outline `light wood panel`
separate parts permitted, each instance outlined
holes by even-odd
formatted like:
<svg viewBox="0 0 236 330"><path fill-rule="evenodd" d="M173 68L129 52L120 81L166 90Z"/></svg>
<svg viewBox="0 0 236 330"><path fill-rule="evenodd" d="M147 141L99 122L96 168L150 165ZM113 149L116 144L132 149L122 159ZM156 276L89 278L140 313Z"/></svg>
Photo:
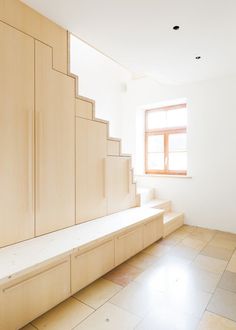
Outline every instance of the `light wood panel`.
<svg viewBox="0 0 236 330"><path fill-rule="evenodd" d="M106 163L106 185L107 207L107 213L109 214L123 210L133 206L132 203L133 199L132 198L131 187L130 164L130 159L125 157L116 157L108 156Z"/></svg>
<svg viewBox="0 0 236 330"><path fill-rule="evenodd" d="M7 23L12 26L41 41L53 47L53 66L58 70L67 73L67 31L62 28L48 19L24 4L18 0L0 0L0 20Z"/></svg>
<svg viewBox="0 0 236 330"><path fill-rule="evenodd" d="M42 268L37 272L33 272L16 280L12 281L1 287L0 294L0 301L1 305L0 312L0 329L9 330L18 329L25 325L31 321L70 296L70 258L68 257Z"/></svg>
<svg viewBox="0 0 236 330"><path fill-rule="evenodd" d="M35 87L36 91L36 191L36 235L40 235L49 232L57 230L75 224L75 110L74 83L73 79L69 77L51 69L52 52L50 47L49 47L37 41L35 42L36 60L36 83Z"/></svg>
<svg viewBox="0 0 236 330"><path fill-rule="evenodd" d="M33 200L33 145L34 95L34 43L33 39L1 22L0 23L0 126L0 153L1 157L0 166L0 246L14 243L32 237L34 233Z"/></svg>
<svg viewBox="0 0 236 330"><path fill-rule="evenodd" d="M119 156L120 154L120 141L118 140L114 140L108 139L107 142L107 154L113 156Z"/></svg>
<svg viewBox="0 0 236 330"><path fill-rule="evenodd" d="M71 285L72 289L72 293L74 293L91 283L106 273L110 270L115 267L114 248L114 239L110 239L108 242L101 243L97 246L86 252L82 253L77 252L72 255L71 264L71 276L72 280Z"/></svg>
<svg viewBox="0 0 236 330"><path fill-rule="evenodd" d="M153 243L162 237L163 237L163 219L162 217L158 217L158 218L151 221L145 224L144 225L144 235L143 239L144 243L144 248L145 248Z"/></svg>
<svg viewBox="0 0 236 330"><path fill-rule="evenodd" d="M116 237L115 242L115 262L116 266L120 264L131 257L136 254L143 249L143 226L140 226L136 228L128 231Z"/></svg>
<svg viewBox="0 0 236 330"><path fill-rule="evenodd" d="M46 261L54 258L58 256L67 254L75 248L80 250L80 252L84 252L87 247L93 248L98 242L105 238L111 237L136 226L142 224L148 220L156 216L162 217L163 211L151 208L143 207L136 207L138 208L133 208L81 224L38 237L32 240L28 240L5 248L0 249L0 285L16 277L16 276L23 275L37 265L40 265Z"/></svg>
<svg viewBox="0 0 236 330"><path fill-rule="evenodd" d="M17 244L0 250L0 262L1 266L0 271L0 329L9 330L18 329L49 309L106 273L116 266L134 255L144 248L144 233L150 244L153 240L152 234L154 217L162 223L163 211L146 208L131 209L66 229Z"/></svg>
<svg viewBox="0 0 236 330"><path fill-rule="evenodd" d="M76 101L76 116L81 117L83 118L92 120L93 118L93 104L90 102L80 99L77 98Z"/></svg>
<svg viewBox="0 0 236 330"><path fill-rule="evenodd" d="M184 213L173 213L169 212L171 213L166 213L164 219L164 224L163 228L164 234L163 232L163 237L165 237L169 235L180 227L184 224Z"/></svg>
<svg viewBox="0 0 236 330"><path fill-rule="evenodd" d="M106 138L107 130L106 124L80 118L76 118L76 222L79 223L106 215L105 167L105 163L107 142Z"/></svg>

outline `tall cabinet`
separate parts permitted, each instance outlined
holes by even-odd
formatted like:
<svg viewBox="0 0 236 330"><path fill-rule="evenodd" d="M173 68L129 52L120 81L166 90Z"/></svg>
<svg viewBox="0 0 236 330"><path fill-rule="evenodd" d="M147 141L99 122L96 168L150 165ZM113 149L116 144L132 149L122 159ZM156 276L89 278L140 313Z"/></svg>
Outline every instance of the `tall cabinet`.
<svg viewBox="0 0 236 330"><path fill-rule="evenodd" d="M134 206L134 201L133 203L132 197L134 196L133 191L133 186L131 182L130 159L127 157L108 156L106 162L106 183L107 189L106 187L107 195L107 213L110 214L121 211L130 207Z"/></svg>
<svg viewBox="0 0 236 330"><path fill-rule="evenodd" d="M34 180L33 173L33 162L34 148L33 144L34 126L34 40L30 37L20 32L1 22L0 23L0 126L0 233L0 246L7 245L33 237L34 233L34 203L33 184Z"/></svg>
<svg viewBox="0 0 236 330"><path fill-rule="evenodd" d="M53 65L53 48L19 31L4 23L0 22L0 173L0 247L8 245L100 217L134 206L134 186L131 181L130 158L119 156L119 144L112 156L106 154L114 152L109 149L107 134L108 128L106 122L95 119L91 115L93 109L86 113L86 118L76 117L75 79L68 75L55 69Z"/></svg>
<svg viewBox="0 0 236 330"><path fill-rule="evenodd" d="M106 215L106 199L107 195L106 188L106 164L107 142L107 127L105 123L77 117L76 120L76 222L79 223L100 217Z"/></svg>
<svg viewBox="0 0 236 330"><path fill-rule="evenodd" d="M53 69L52 66L52 49L41 42L35 41L35 54L36 58L35 69L35 89L36 93L35 97L36 111L36 157L35 161L36 171L36 235L40 235L46 233L70 226L75 224L75 110L74 79Z"/></svg>

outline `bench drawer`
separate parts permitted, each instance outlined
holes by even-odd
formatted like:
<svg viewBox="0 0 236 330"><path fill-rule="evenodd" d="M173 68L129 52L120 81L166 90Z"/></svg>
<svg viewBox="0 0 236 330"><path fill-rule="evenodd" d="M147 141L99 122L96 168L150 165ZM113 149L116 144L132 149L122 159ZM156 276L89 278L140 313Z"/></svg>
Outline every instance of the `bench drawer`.
<svg viewBox="0 0 236 330"><path fill-rule="evenodd" d="M142 226L141 226L137 228L129 231L117 237L115 241L115 257L116 265L120 264L131 257L136 254L143 249L143 230Z"/></svg>
<svg viewBox="0 0 236 330"><path fill-rule="evenodd" d="M71 285L72 289L72 293L74 293L91 283L109 271L114 267L114 240L112 239L105 242L83 253L74 253L72 256L71 268L72 276L71 275L72 281Z"/></svg>
<svg viewBox="0 0 236 330"><path fill-rule="evenodd" d="M162 237L163 237L163 220L162 216L160 217L158 217L158 218L144 224L144 248L145 248L155 242Z"/></svg>
<svg viewBox="0 0 236 330"><path fill-rule="evenodd" d="M25 276L8 283L1 287L0 294L0 329L9 330L15 330L20 328L50 309L70 296L70 258L68 257L44 267L36 272L32 272Z"/></svg>

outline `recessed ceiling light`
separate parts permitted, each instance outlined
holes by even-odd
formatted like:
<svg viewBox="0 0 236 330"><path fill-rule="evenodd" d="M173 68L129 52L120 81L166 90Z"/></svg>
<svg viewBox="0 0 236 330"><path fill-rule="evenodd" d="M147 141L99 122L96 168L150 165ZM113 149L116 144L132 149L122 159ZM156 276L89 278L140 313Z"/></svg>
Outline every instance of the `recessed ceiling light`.
<svg viewBox="0 0 236 330"><path fill-rule="evenodd" d="M173 27L173 30L179 30L180 28L180 27L176 25L176 26Z"/></svg>
<svg viewBox="0 0 236 330"><path fill-rule="evenodd" d="M201 58L201 56L196 56L195 59L200 60Z"/></svg>

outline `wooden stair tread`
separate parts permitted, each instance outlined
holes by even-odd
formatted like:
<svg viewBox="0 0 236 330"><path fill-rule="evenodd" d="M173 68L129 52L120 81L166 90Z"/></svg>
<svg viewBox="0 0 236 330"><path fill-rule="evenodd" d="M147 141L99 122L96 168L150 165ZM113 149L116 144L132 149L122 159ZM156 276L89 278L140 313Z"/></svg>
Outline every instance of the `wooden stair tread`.
<svg viewBox="0 0 236 330"><path fill-rule="evenodd" d="M173 212L169 212L163 215L165 216L163 218L164 222L164 237L168 236L170 234L179 228L184 224L184 213L182 212L175 213Z"/></svg>
<svg viewBox="0 0 236 330"><path fill-rule="evenodd" d="M143 205L144 206L152 208L158 208L158 206L163 206L161 205L169 203L172 201L168 200L154 199L148 202Z"/></svg>
<svg viewBox="0 0 236 330"><path fill-rule="evenodd" d="M182 212L167 212L169 213L165 213L164 216L164 224L168 223L169 222L174 221L177 217L182 216L185 214Z"/></svg>
<svg viewBox="0 0 236 330"><path fill-rule="evenodd" d="M80 224L22 242L6 247L0 249L0 283L19 274L24 274L24 272L53 258L71 253L74 249L83 248L87 245L94 243L102 238L105 238L124 230L124 228L131 228L139 223L142 223L163 213L163 211L155 209L143 207L135 207L110 215Z"/></svg>

